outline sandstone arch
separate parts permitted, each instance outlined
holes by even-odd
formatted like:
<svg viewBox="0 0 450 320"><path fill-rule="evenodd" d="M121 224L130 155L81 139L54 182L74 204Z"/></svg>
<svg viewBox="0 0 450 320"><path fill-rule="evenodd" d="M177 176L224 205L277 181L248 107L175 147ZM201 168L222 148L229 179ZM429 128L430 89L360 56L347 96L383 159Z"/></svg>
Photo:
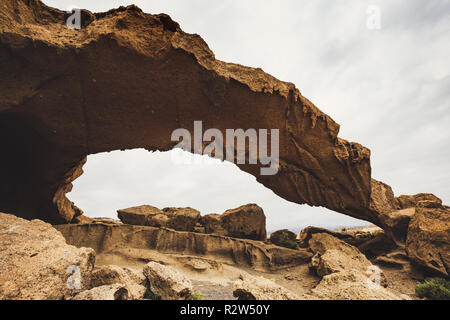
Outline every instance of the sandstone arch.
<svg viewBox="0 0 450 320"><path fill-rule="evenodd" d="M280 172L274 176L260 176L258 165L238 165L241 169L257 177L258 181L285 199L298 203L320 206L381 225L378 212L371 207L371 183L370 150L358 144L338 138L339 125L305 98L293 84L280 81L260 70L217 60L200 36L184 33L169 16L145 14L135 6L124 7L104 13L84 12L85 26L80 30L69 30L65 25L66 13L46 6L37 0L4 0L0 8L0 135L0 211L9 212L25 218L40 218L53 223L69 222L82 212L64 197L71 187L71 182L82 173L82 166L87 155L112 150L138 148L167 151L175 145L170 140L171 132L178 127L192 130L194 120L202 120L205 127L223 129L230 128L257 128L280 129Z"/></svg>

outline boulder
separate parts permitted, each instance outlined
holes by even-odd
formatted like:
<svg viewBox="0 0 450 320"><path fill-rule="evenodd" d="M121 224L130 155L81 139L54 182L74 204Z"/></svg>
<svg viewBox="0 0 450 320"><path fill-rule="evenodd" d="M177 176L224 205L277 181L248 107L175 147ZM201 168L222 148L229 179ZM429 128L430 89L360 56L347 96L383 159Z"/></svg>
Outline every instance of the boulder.
<svg viewBox="0 0 450 320"><path fill-rule="evenodd" d="M411 195L402 195L396 198L397 201L400 209L413 208L417 206L420 201L430 201L435 203L442 204L442 200L433 194L427 193L419 193L421 194Z"/></svg>
<svg viewBox="0 0 450 320"><path fill-rule="evenodd" d="M91 273L93 269L95 260L95 253L93 249L87 248L77 248L67 244L62 234L47 223L37 220L30 221L8 214L0 213L0 300L8 299L21 300L49 299L53 300L69 298L84 289L89 288Z"/></svg>
<svg viewBox="0 0 450 320"><path fill-rule="evenodd" d="M263 277L256 277L246 274L248 275L241 275L238 280L233 283L233 295L240 300L300 300L300 297L294 293L270 280Z"/></svg>
<svg viewBox="0 0 450 320"><path fill-rule="evenodd" d="M286 229L282 229L284 230L279 230L272 233L271 233L270 237L270 241L274 244L279 246L288 247L297 247L297 242L296 244L297 236L295 233L290 231Z"/></svg>
<svg viewBox="0 0 450 320"><path fill-rule="evenodd" d="M364 274L357 271L341 271L323 277L320 283L312 290L318 299L333 300L406 300L410 299L409 296L398 294L379 285Z"/></svg>
<svg viewBox="0 0 450 320"><path fill-rule="evenodd" d="M130 295L126 286L122 284L117 283L109 285L105 285L81 292L71 299L73 300L130 300Z"/></svg>
<svg viewBox="0 0 450 320"><path fill-rule="evenodd" d="M223 236L227 235L227 230L224 229L222 225L221 215L213 213L209 214L208 214L201 217L201 223L204 227L205 229L205 233L210 234L224 235Z"/></svg>
<svg viewBox="0 0 450 320"><path fill-rule="evenodd" d="M140 272L125 267L125 268L113 265L96 266L92 272L91 279L91 286L92 288L115 284L120 284L124 286L127 290L129 294L129 298L133 300L137 300L143 298L145 293L147 289L146 287L147 281L146 277Z"/></svg>
<svg viewBox="0 0 450 320"><path fill-rule="evenodd" d="M168 216L168 220L166 226L175 230L182 231L194 231L195 228L201 217L200 212L192 208L189 207L185 208L165 208L162 210L164 214Z"/></svg>
<svg viewBox="0 0 450 320"><path fill-rule="evenodd" d="M122 222L126 224L148 226L152 226L161 227L166 226L168 218L163 213L160 209L153 206L147 205L142 206L134 207L123 209L117 211L118 217Z"/></svg>
<svg viewBox="0 0 450 320"><path fill-rule="evenodd" d="M143 271L149 282L151 290L155 295L160 297L164 300L189 300L192 294L192 285L191 281L178 271L172 267L163 265L155 262L151 262L144 266Z"/></svg>
<svg viewBox="0 0 450 320"><path fill-rule="evenodd" d="M345 271L352 271L364 274L370 271L374 267L370 261L355 247L348 244L326 233L322 234L314 234L309 241L310 248L315 254L311 260L311 266L318 276L323 277L330 274ZM380 270L381 284L386 286L386 279L383 273Z"/></svg>
<svg viewBox="0 0 450 320"><path fill-rule="evenodd" d="M441 205L437 202L431 201L420 201L417 206L413 217L409 225L406 242L406 250L409 258L413 261L427 270L442 276L449 277L450 267L450 207Z"/></svg>
<svg viewBox="0 0 450 320"><path fill-rule="evenodd" d="M223 228L227 231L227 235L231 237L264 241L267 239L266 228L266 218L262 208L255 204L248 204L237 208L225 211L222 215L221 218Z"/></svg>
<svg viewBox="0 0 450 320"><path fill-rule="evenodd" d="M118 216L121 221L126 224L159 227L164 227L171 228L178 231L194 231L195 228L200 219L200 212L191 208L165 208L162 210L153 206L147 205L118 210Z"/></svg>

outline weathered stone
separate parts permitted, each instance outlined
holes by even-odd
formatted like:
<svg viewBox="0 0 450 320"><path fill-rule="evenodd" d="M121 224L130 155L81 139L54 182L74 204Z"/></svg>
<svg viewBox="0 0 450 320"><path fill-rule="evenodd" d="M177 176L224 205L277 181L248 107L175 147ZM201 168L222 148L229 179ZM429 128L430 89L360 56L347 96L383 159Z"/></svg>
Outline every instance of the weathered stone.
<svg viewBox="0 0 450 320"><path fill-rule="evenodd" d="M413 261L429 271L448 277L450 272L450 207L441 205L433 201L420 201L417 206L413 217L409 225L406 243L406 250L409 258Z"/></svg>
<svg viewBox="0 0 450 320"><path fill-rule="evenodd" d="M143 298L146 291L146 285L147 281L145 276L140 272L133 270L129 268L124 268L113 265L96 266L92 272L91 281L91 287L98 287L106 285L119 284L123 285L127 290L129 294L129 299L135 300Z"/></svg>
<svg viewBox="0 0 450 320"><path fill-rule="evenodd" d="M126 286L118 283L109 285L105 285L81 292L71 299L73 300L130 300L130 295Z"/></svg>
<svg viewBox="0 0 450 320"><path fill-rule="evenodd" d="M144 206L133 207L125 209L121 209L117 211L118 217L123 223L128 224L135 225L163 227L167 224L168 218L161 210L153 206L147 205L142 205Z"/></svg>
<svg viewBox="0 0 450 320"><path fill-rule="evenodd" d="M192 294L192 285L189 279L188 279L178 271L172 267L163 265L155 262L149 262L143 269L144 274L149 281L152 292L156 295L161 297L164 300L188 300Z"/></svg>
<svg viewBox="0 0 450 320"><path fill-rule="evenodd" d="M227 235L232 237L239 238L257 240L261 240L263 241L267 239L266 226L266 218L262 208L254 204L248 204L235 209L231 209L222 214L221 219L223 228L227 231Z"/></svg>
<svg viewBox="0 0 450 320"><path fill-rule="evenodd" d="M180 231L193 231L196 225L199 221L201 216L199 211L189 207L187 208L165 208L162 210L168 217L167 227Z"/></svg>
<svg viewBox="0 0 450 320"><path fill-rule="evenodd" d="M9 214L0 213L0 300L9 299L49 299L53 300L67 298L89 287L91 272L94 266L95 258L95 251L89 248L77 248L67 244L63 236L50 225L39 220L28 221Z"/></svg>
<svg viewBox="0 0 450 320"><path fill-rule="evenodd" d="M290 231L286 229L282 229L284 230L279 230L272 233L271 233L270 237L270 241L274 244L281 246L287 246L286 242L289 242L293 244L297 245L296 243L297 235L293 232Z"/></svg>
<svg viewBox="0 0 450 320"><path fill-rule="evenodd" d="M27 218L38 218L55 223L69 223L79 213L65 197L71 183L79 174L87 155L110 151L137 148L166 151L175 147L170 135L176 128L186 128L192 132L194 121L200 119L210 128L218 128L226 137L225 128L279 128L279 169L277 174L262 176L260 170L264 165L237 164L240 169L255 176L258 181L288 201L326 207L332 210L377 223L379 219L368 209L371 190L370 150L358 144L338 138L339 125L302 95L294 84L280 81L261 70L218 60L199 35L185 33L169 16L146 14L134 5L101 13L83 12L88 17L80 31L66 28L67 12L48 7L38 0L3 0L0 12L0 82L9 84L0 88L0 148L5 156L0 157L0 209Z"/></svg>
<svg viewBox="0 0 450 320"><path fill-rule="evenodd" d="M419 193L421 194L411 195L402 195L398 197L397 198L398 203L400 208L402 209L411 208L415 208L421 200L422 201L430 201L438 204L442 204L442 200L436 196L432 194L428 193Z"/></svg>
<svg viewBox="0 0 450 320"><path fill-rule="evenodd" d="M295 294L289 290L277 284L270 280L263 277L256 277L249 275L241 275L239 279L233 283L233 295L239 299L237 300L300 300L300 297Z"/></svg>
<svg viewBox="0 0 450 320"><path fill-rule="evenodd" d="M201 217L201 223L204 227L205 229L205 233L209 234L226 235L227 235L227 231L223 228L222 224L221 215L217 214L208 214Z"/></svg>
<svg viewBox="0 0 450 320"><path fill-rule="evenodd" d="M371 280L365 275L357 271L344 271L342 272L333 273L322 278L321 282L312 290L316 295L318 299L337 300L406 300L410 298L405 295L401 295L394 292L379 285Z"/></svg>
<svg viewBox="0 0 450 320"><path fill-rule="evenodd" d="M93 248L98 253L113 253L123 248L123 255L131 249L142 250L156 250L163 253L178 253L188 255L200 255L204 257L220 261L224 263L247 267L260 271L271 271L306 264L310 261L312 254L305 249L293 250L258 241L231 238L223 236L186 232L181 232L168 229L120 224L96 223L81 225L61 225L55 226L66 238L68 243L80 247L84 246Z"/></svg>

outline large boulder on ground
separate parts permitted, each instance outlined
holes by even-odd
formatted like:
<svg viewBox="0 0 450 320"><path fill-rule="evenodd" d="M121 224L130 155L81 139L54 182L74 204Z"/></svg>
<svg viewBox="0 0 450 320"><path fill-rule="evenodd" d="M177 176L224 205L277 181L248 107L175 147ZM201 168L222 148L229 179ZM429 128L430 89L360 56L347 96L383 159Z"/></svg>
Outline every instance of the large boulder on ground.
<svg viewBox="0 0 450 320"><path fill-rule="evenodd" d="M172 267L163 265L155 262L151 262L144 266L143 272L149 281L150 287L152 291L155 295L160 297L164 300L188 300L192 294L192 285L191 281L178 271Z"/></svg>
<svg viewBox="0 0 450 320"><path fill-rule="evenodd" d="M405 300L410 298L405 295L401 295L394 292L379 285L375 282L365 275L357 271L343 271L341 272L333 273L322 278L321 282L312 290L318 299L335 300Z"/></svg>
<svg viewBox="0 0 450 320"><path fill-rule="evenodd" d="M264 241L267 239L266 226L266 218L262 208L255 204L248 204L237 208L225 211L222 215L221 218L223 228L227 230L227 235L231 237Z"/></svg>
<svg viewBox="0 0 450 320"><path fill-rule="evenodd" d="M263 277L256 277L246 274L248 275L241 275L239 279L233 283L233 295L239 299L237 300L298 300L301 298L294 293L270 280Z"/></svg>
<svg viewBox="0 0 450 320"><path fill-rule="evenodd" d="M191 208L165 208L162 210L153 206L147 205L118 210L118 216L121 221L126 224L159 227L167 227L179 231L193 231L200 219L200 212Z"/></svg>
<svg viewBox="0 0 450 320"><path fill-rule="evenodd" d="M271 233L270 237L270 241L274 244L280 246L286 247L293 248L297 247L297 235L293 232L286 229L282 229L284 230L279 230L272 233Z"/></svg>
<svg viewBox="0 0 450 320"><path fill-rule="evenodd" d="M316 254L311 261L312 266L320 277L333 273L344 271L356 270L360 272L365 273L373 264L355 247L350 245L345 242L325 233L321 234L313 234L309 242L311 251Z"/></svg>
<svg viewBox="0 0 450 320"><path fill-rule="evenodd" d="M130 300L130 295L127 287L122 284L117 283L109 285L105 285L81 292L71 299L73 300Z"/></svg>
<svg viewBox="0 0 450 320"><path fill-rule="evenodd" d="M443 276L449 277L450 267L450 207L441 205L437 202L429 201L421 201L417 205L415 213L409 225L406 242L406 250L409 258L413 261L427 270Z"/></svg>
<svg viewBox="0 0 450 320"><path fill-rule="evenodd" d="M89 287L91 272L94 266L95 258L95 250L88 248L77 248L67 244L62 234L50 225L39 220L28 221L9 214L0 213L0 300L9 299L59 299L68 298Z"/></svg>
<svg viewBox="0 0 450 320"><path fill-rule="evenodd" d="M127 288L129 294L129 298L135 300L143 298L145 293L147 289L146 286L147 280L143 273L125 267L123 268L118 266L112 265L105 265L103 266L97 266L93 271L91 277L91 287L95 288L100 286L116 284L121 284Z"/></svg>

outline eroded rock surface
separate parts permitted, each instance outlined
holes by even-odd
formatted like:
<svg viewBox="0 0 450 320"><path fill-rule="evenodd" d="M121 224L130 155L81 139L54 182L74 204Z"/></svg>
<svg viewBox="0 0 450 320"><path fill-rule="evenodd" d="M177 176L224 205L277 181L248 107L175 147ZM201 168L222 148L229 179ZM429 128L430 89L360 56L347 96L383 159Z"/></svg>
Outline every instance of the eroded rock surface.
<svg viewBox="0 0 450 320"><path fill-rule="evenodd" d="M72 181L82 172L81 167L87 155L108 151L137 148L165 151L172 149L176 143L171 141L171 133L177 128L187 128L192 134L194 120L202 120L206 129L217 128L224 134L226 128L257 128L280 129L278 175L260 176L261 165L238 164L240 169L255 176L257 180L283 198L296 203L322 206L354 217L379 223L376 213L369 210L371 187L369 150L357 143L338 138L339 125L302 95L294 84L280 81L261 70L217 60L200 36L183 32L179 25L165 14L154 15L145 13L135 6L123 7L102 13L84 12L83 27L79 30L69 30L65 24L67 13L47 6L37 0L3 0L0 9L0 88L0 146L3 155L0 159L0 209L27 218L38 218L55 223L68 223L82 213L64 195L70 190Z"/></svg>
<svg viewBox="0 0 450 320"><path fill-rule="evenodd" d="M426 269L439 275L449 277L450 269L450 207L441 205L439 202L429 201L421 201L418 204L411 222L409 225L406 243L406 251L410 259Z"/></svg>
<svg viewBox="0 0 450 320"><path fill-rule="evenodd" d="M132 249L141 250L156 250L162 253L182 253L186 255L199 255L214 259L218 261L252 268L263 271L273 270L308 263L313 255L305 249L293 250L257 241L190 232L181 232L168 229L120 224L112 224L100 223L73 225L61 225L55 226L64 236L70 244L80 247L86 246L92 248L98 253L128 252Z"/></svg>
<svg viewBox="0 0 450 320"><path fill-rule="evenodd" d="M239 279L233 283L233 295L239 299L237 300L300 300L300 297L295 294L289 290L277 284L270 280L263 277L256 277L246 274L248 275L241 275L240 279Z"/></svg>
<svg viewBox="0 0 450 320"><path fill-rule="evenodd" d="M192 294L192 285L191 281L178 271L172 267L163 265L155 262L149 262L143 269L144 274L149 281L152 292L164 300L189 300Z"/></svg>
<svg viewBox="0 0 450 320"><path fill-rule="evenodd" d="M49 224L38 220L28 221L9 214L0 213L0 300L9 299L32 300L43 299L48 300L66 299L85 289L89 288L91 272L94 266L95 258L95 251L90 248L78 248L67 244L63 236Z"/></svg>

